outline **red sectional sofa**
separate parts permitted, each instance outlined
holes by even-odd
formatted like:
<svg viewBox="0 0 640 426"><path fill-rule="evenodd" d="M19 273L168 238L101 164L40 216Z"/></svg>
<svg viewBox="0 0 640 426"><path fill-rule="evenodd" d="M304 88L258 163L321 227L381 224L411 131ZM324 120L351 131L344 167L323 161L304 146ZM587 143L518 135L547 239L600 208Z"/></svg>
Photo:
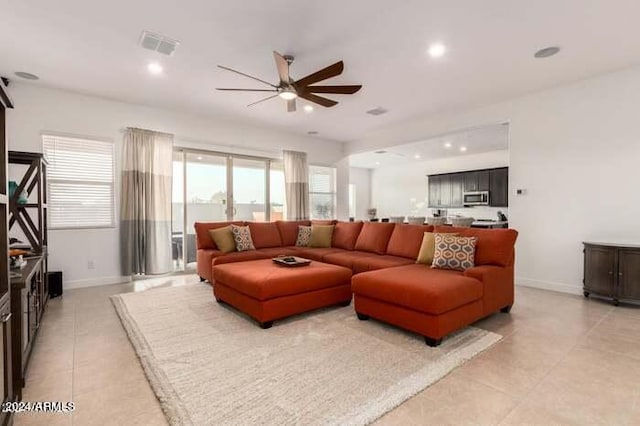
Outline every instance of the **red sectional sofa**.
<svg viewBox="0 0 640 426"><path fill-rule="evenodd" d="M268 223L246 222L199 222L195 224L197 247L197 272L201 279L212 282L213 268L221 264L273 258L278 255L295 255L352 269L351 287L354 297L355 309L359 319L365 320L371 317L421 334L429 346L436 346L448 334L497 311L509 312L514 299L514 268L516 231L511 229L495 229L491 230L454 227L382 223L344 222L313 222L335 224L331 248L295 247L299 225L311 225L310 221L279 221ZM458 271L433 269L425 264L415 264L425 232L457 233L462 236L477 236L475 267L462 272ZM218 250L209 234L209 230L231 225L249 225L256 250L241 252L224 253Z"/></svg>

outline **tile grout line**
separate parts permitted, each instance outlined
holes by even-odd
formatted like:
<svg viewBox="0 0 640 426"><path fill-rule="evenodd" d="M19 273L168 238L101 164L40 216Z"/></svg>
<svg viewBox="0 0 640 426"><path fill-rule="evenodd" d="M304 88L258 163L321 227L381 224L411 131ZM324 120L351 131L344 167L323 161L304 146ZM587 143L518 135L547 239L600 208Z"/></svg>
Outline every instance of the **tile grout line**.
<svg viewBox="0 0 640 426"><path fill-rule="evenodd" d="M498 424L503 424L506 419L519 407L520 407L531 393L538 388L541 384L569 354L572 351L578 346L580 340L585 338L599 325L609 316L613 309L613 307L609 307L609 309L596 324L591 327L581 336L577 339L576 343L569 348L549 369L528 391L524 393L521 399L502 419Z"/></svg>

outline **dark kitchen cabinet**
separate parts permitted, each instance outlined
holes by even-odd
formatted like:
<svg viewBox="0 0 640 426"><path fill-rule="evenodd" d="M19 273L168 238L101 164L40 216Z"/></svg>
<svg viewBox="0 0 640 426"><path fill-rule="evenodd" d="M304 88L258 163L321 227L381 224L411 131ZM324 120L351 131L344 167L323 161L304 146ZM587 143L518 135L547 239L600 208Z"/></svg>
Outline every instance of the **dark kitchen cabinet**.
<svg viewBox="0 0 640 426"><path fill-rule="evenodd" d="M452 207L451 200L452 202L451 191L451 175L447 174L445 175L441 175L440 180L440 195L439 202L440 206L445 207Z"/></svg>
<svg viewBox="0 0 640 426"><path fill-rule="evenodd" d="M464 192L489 191L489 205L496 207L508 207L508 168L479 170L446 174L432 175L428 175L428 202L430 208L460 208L464 207Z"/></svg>
<svg viewBox="0 0 640 426"><path fill-rule="evenodd" d="M611 299L616 306L620 299L640 301L640 246L630 246L611 243L594 243L584 242L584 294L586 298L592 294Z"/></svg>
<svg viewBox="0 0 640 426"><path fill-rule="evenodd" d="M428 177L428 188L429 194L428 198L429 202L429 207L435 208L440 207L440 180L441 180L439 175L433 175Z"/></svg>
<svg viewBox="0 0 640 426"><path fill-rule="evenodd" d="M489 170L489 200L490 206L497 207L508 207L508 168L499 168Z"/></svg>
<svg viewBox="0 0 640 426"><path fill-rule="evenodd" d="M477 171L464 172L460 174L463 175L464 185L464 192L489 191L490 187L489 182L489 170L481 170Z"/></svg>
<svg viewBox="0 0 640 426"><path fill-rule="evenodd" d="M464 179L464 174L462 173L451 174L451 207L463 206Z"/></svg>

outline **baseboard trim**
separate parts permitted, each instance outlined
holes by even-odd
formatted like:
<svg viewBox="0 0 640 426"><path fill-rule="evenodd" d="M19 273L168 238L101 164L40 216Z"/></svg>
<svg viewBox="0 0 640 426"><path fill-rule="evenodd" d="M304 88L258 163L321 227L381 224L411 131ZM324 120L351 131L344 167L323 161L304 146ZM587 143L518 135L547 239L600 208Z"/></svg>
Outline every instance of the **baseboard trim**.
<svg viewBox="0 0 640 426"><path fill-rule="evenodd" d="M108 285L126 283L131 282L131 277L125 276L114 276L110 277L103 277L87 279L79 280L67 281L63 283L64 289L74 289Z"/></svg>
<svg viewBox="0 0 640 426"><path fill-rule="evenodd" d="M536 280L522 277L518 277L516 280L516 285L519 286L535 288L553 291L570 294L581 295L583 291L581 286L570 285L563 283L552 282Z"/></svg>

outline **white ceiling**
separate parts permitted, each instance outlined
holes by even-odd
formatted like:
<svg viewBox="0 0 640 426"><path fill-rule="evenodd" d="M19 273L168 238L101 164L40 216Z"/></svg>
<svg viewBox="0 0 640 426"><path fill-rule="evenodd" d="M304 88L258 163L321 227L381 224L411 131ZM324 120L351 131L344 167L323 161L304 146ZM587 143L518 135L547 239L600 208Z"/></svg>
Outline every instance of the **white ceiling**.
<svg viewBox="0 0 640 426"><path fill-rule="evenodd" d="M345 141L356 139L374 129L418 116L493 102L635 64L640 61L640 39L636 25L640 10L639 0L538 0L534 1L492 0L437 1L433 0L340 0L308 1L293 0L247 1L184 0L179 2L140 0L115 0L98 2L82 0L0 0L0 74L11 77L15 71L28 71L42 77L37 83L126 101L266 124L297 132L318 131L322 137ZM259 94L214 92L215 87L257 87L248 79L215 68L220 63L273 82L277 79L271 50L297 56L291 74L296 79L341 59L345 61L345 73L330 83L362 83L365 87L355 95L333 97L341 103L332 109L317 107L313 113L287 113L280 98L249 108L245 105L260 98ZM182 41L174 57L160 57L136 45L144 28ZM531 56L537 49L555 44L564 48L557 57L537 61ZM425 52L430 43L440 41L449 48L445 57L433 61ZM163 77L151 77L146 70L147 63L157 58L166 67ZM364 113L380 105L390 112L377 118Z"/></svg>
<svg viewBox="0 0 640 426"><path fill-rule="evenodd" d="M349 157L349 166L374 169L380 167L421 162L438 159L477 154L508 149L509 141L509 126L505 124L496 124L455 132L430 139L368 152L354 154ZM467 149L461 152L462 147Z"/></svg>

